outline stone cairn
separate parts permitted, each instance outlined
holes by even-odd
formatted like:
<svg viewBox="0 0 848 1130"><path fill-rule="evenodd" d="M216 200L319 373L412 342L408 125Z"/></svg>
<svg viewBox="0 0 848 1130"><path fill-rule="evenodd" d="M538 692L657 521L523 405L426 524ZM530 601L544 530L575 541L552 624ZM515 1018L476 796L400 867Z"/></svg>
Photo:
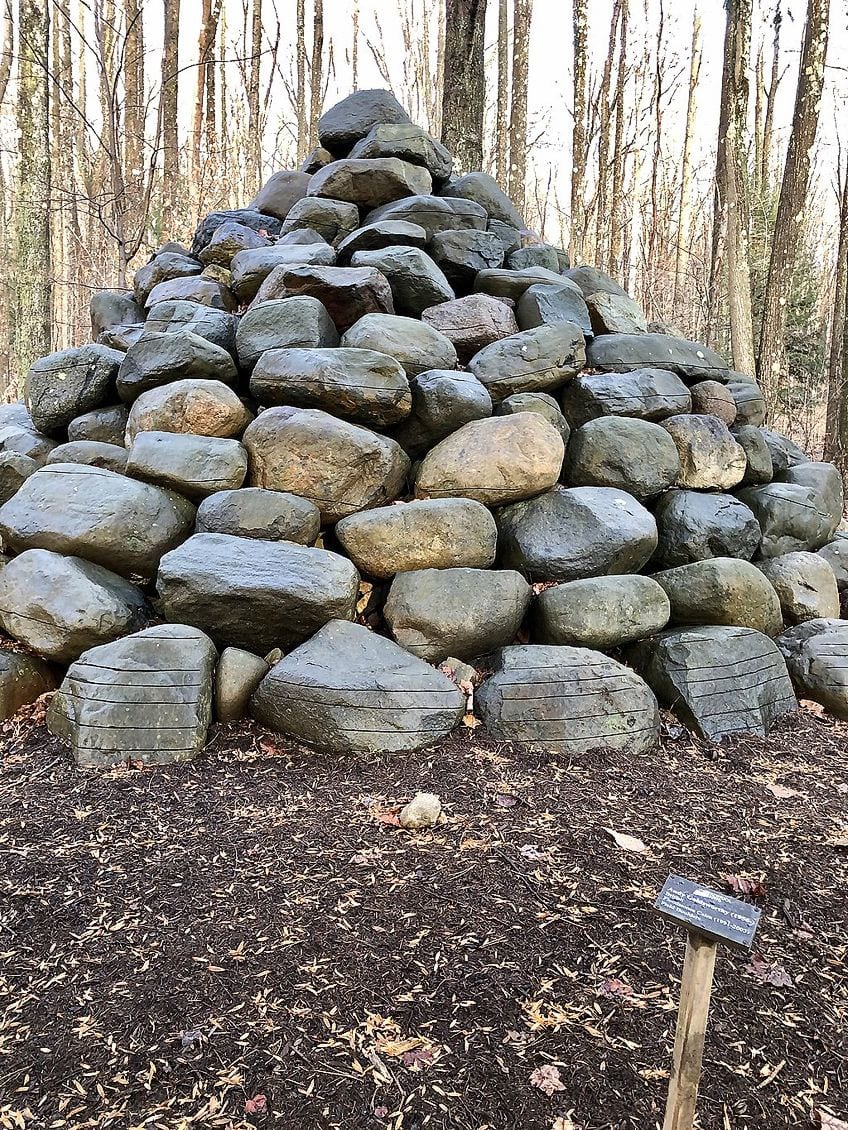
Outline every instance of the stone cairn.
<svg viewBox="0 0 848 1130"><path fill-rule="evenodd" d="M211 721L253 717L287 737L329 753L415 751L446 736L473 711L495 737L577 754L593 748L646 752L659 737L659 701L706 739L766 730L797 707L796 693L848 718L848 623L840 618L839 591L848 588L848 547L840 474L766 427L760 390L711 350L654 324L613 279L534 237L503 190L483 172L453 178L451 154L412 121L389 91L355 92L320 118L320 143L301 170L275 173L248 207L204 217L189 249L169 242L135 276L133 292L100 291L91 298L92 343L43 357L28 372L25 401L0 408L0 625L10 640L0 651L0 713L4 717L54 687L47 723L85 766L184 760L202 751Z"/></svg>

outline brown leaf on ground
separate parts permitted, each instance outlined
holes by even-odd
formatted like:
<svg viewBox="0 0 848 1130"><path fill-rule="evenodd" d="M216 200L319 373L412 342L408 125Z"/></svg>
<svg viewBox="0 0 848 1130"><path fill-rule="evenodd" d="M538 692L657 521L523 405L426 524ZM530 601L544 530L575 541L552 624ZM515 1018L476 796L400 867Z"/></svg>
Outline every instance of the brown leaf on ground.
<svg viewBox="0 0 848 1130"><path fill-rule="evenodd" d="M731 874L723 873L722 877L729 889L741 897L753 899L763 899L767 897L767 889L763 879L753 879L737 874Z"/></svg>
<svg viewBox="0 0 848 1130"><path fill-rule="evenodd" d="M605 829L620 848L627 851L643 854L649 851L647 845L639 838L623 833L618 832L611 828Z"/></svg>
<svg viewBox="0 0 848 1130"><path fill-rule="evenodd" d="M745 969L759 980L777 987L792 987L793 981L782 965L774 962L770 963L765 961L761 956L755 955Z"/></svg>
<svg viewBox="0 0 848 1130"><path fill-rule="evenodd" d="M813 1114L813 1124L821 1130L848 1130L848 1122L823 1109L816 1109Z"/></svg>
<svg viewBox="0 0 848 1130"><path fill-rule="evenodd" d="M260 1093L246 1100L244 1104L244 1112L249 1115L263 1113L267 1111L267 1100L265 1095Z"/></svg>
<svg viewBox="0 0 848 1130"><path fill-rule="evenodd" d="M633 996L633 990L630 985L619 979L613 978L602 981L598 987L597 992L599 996L615 998L627 998Z"/></svg>
<svg viewBox="0 0 848 1130"><path fill-rule="evenodd" d="M546 1064L534 1070L530 1077L530 1083L549 1096L566 1089L560 1077L559 1069L555 1065Z"/></svg>
<svg viewBox="0 0 848 1130"><path fill-rule="evenodd" d="M802 795L796 790L789 787L778 784L767 784L766 787L769 792L778 799L788 799Z"/></svg>

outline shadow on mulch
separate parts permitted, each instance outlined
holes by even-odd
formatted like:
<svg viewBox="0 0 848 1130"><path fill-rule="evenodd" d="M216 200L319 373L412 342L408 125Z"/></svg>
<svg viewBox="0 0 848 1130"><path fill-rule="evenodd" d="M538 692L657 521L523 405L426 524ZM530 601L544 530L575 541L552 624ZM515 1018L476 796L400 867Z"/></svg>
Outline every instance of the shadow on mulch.
<svg viewBox="0 0 848 1130"><path fill-rule="evenodd" d="M218 729L205 758L189 765L146 771L81 772L43 726L43 709L5 723L0 751L0 1126L383 1128L644 1130L662 1124L684 936L650 911L655 892L671 871L720 887L760 880L765 890L756 957L722 952L718 966L699 1111L702 1130L808 1126L819 1108L848 1116L846 925L848 921L848 727L807 713L764 740L709 747L670 726L659 750L635 760L614 753L569 760L503 744L471 729L419 756L376 761L321 757L247 724ZM440 793L447 821L431 832L408 834L390 823L394 806L424 787ZM641 838L645 853L621 850L609 830ZM546 1064L558 1089L547 1095L530 1080Z"/></svg>

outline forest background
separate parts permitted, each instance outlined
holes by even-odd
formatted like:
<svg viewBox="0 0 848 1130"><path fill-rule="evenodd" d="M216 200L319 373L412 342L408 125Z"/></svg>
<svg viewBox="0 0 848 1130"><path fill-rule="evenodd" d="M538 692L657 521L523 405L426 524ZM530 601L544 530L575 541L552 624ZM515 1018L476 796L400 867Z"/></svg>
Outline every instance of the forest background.
<svg viewBox="0 0 848 1130"><path fill-rule="evenodd" d="M299 165L314 145L320 110L357 87L390 86L414 117L454 151L458 172L483 167L509 189L536 235L568 249L574 262L592 262L623 283L653 319L717 348L763 384L773 423L809 450L848 465L848 7L843 0L259 0L0 0L0 392L8 399L19 395L28 365L39 355L89 339L88 298L93 288L128 286L134 270L166 239L187 242L200 216L213 209L246 205L270 173Z"/></svg>

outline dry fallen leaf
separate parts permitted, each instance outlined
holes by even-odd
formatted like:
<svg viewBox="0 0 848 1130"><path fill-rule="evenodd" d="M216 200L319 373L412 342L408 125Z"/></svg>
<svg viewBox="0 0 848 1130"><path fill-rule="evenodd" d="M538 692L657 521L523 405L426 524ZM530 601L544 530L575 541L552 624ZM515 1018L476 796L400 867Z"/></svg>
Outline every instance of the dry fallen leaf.
<svg viewBox="0 0 848 1130"><path fill-rule="evenodd" d="M607 979L600 983L597 990L598 995L615 998L626 998L633 995L633 990L631 986L622 980L613 978L614 979Z"/></svg>
<svg viewBox="0 0 848 1130"><path fill-rule="evenodd" d="M793 797L797 797L801 795L798 791L789 787L778 784L769 784L765 786L769 792L778 799L788 799Z"/></svg>
<svg viewBox="0 0 848 1130"><path fill-rule="evenodd" d="M482 724L480 720L474 715L470 713L466 713L463 718L463 725L468 728L476 728Z"/></svg>
<svg viewBox="0 0 848 1130"><path fill-rule="evenodd" d="M783 966L776 963L768 963L758 955L754 955L746 969L760 981L778 987L791 987L793 983L792 979Z"/></svg>
<svg viewBox="0 0 848 1130"><path fill-rule="evenodd" d="M723 879L730 890L736 894L747 898L758 899L767 897L767 889L764 880L758 879L752 879L736 874L721 874Z"/></svg>
<svg viewBox="0 0 848 1130"><path fill-rule="evenodd" d="M406 1068L412 1070L419 1070L431 1066L435 1061L437 1057L434 1049L426 1047L416 1048L402 1054L401 1061Z"/></svg>
<svg viewBox="0 0 848 1130"><path fill-rule="evenodd" d="M518 802L517 798L511 794L503 793L497 793L494 797L494 804L499 807L506 808L515 806Z"/></svg>
<svg viewBox="0 0 848 1130"><path fill-rule="evenodd" d="M535 1086L549 1096L566 1089L560 1077L559 1069L553 1065L547 1064L534 1070L530 1077L530 1083Z"/></svg>
<svg viewBox="0 0 848 1130"><path fill-rule="evenodd" d="M646 853L649 849L641 839L630 835L618 832L611 828L604 829L609 833L617 845L624 850L639 853Z"/></svg>
<svg viewBox="0 0 848 1130"><path fill-rule="evenodd" d="M257 1114L266 1112L267 1108L267 1100L265 1094L257 1094L245 1101L244 1106L244 1112L247 1114Z"/></svg>
<svg viewBox="0 0 848 1130"><path fill-rule="evenodd" d="M813 1115L814 1124L824 1130L848 1130L848 1122L823 1109L816 1109Z"/></svg>
<svg viewBox="0 0 848 1130"><path fill-rule="evenodd" d="M518 853L524 858L531 861L536 862L546 861L548 858L547 854L539 848L537 844L528 843L521 846Z"/></svg>

